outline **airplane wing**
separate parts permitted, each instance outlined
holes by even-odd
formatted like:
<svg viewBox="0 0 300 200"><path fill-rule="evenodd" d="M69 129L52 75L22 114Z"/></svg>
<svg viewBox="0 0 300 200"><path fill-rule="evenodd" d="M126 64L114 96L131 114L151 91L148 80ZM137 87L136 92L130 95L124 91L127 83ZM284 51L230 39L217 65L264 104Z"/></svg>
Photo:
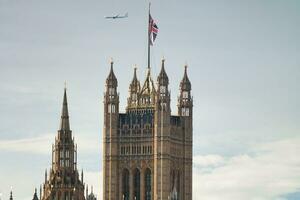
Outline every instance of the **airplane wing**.
<svg viewBox="0 0 300 200"><path fill-rule="evenodd" d="M126 18L128 17L128 13L127 13L123 16L118 15L120 14L113 16L105 16L106 19L113 19Z"/></svg>
<svg viewBox="0 0 300 200"><path fill-rule="evenodd" d="M119 16L116 18L127 18L128 17L128 13L124 14L126 15Z"/></svg>

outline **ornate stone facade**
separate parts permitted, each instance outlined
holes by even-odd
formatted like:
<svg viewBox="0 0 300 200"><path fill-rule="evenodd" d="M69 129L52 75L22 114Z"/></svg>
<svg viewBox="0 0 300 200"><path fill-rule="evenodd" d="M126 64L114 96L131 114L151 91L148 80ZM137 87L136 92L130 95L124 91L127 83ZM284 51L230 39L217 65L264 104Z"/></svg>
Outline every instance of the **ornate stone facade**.
<svg viewBox="0 0 300 200"><path fill-rule="evenodd" d="M125 113L119 112L119 94L117 90L118 82L113 70L113 62L111 62L111 67L109 75L106 80L106 90L104 96L104 118L103 141L103 200L168 200L166 199L192 200L192 142L193 134L192 115L193 100L191 94L191 84L187 75L187 67L185 67L184 76L180 84L180 93L178 99L178 115L171 115L170 102L169 80L164 67L165 62L163 59L161 69L156 86L152 79L150 69L148 69L146 79L142 87L138 81L135 68L133 78L129 88L129 94L126 111Z"/></svg>
<svg viewBox="0 0 300 200"><path fill-rule="evenodd" d="M62 111L60 127L57 137L55 139L55 143L52 147L52 166L49 172L49 179L47 176L47 169L45 175L45 182L43 188L42 200L85 200L84 194L83 173L82 171L81 176L81 181L79 178L79 174L77 168L77 145L74 144L74 138L72 138L72 132L70 128L69 119L67 99L66 89L65 88L64 93Z"/></svg>

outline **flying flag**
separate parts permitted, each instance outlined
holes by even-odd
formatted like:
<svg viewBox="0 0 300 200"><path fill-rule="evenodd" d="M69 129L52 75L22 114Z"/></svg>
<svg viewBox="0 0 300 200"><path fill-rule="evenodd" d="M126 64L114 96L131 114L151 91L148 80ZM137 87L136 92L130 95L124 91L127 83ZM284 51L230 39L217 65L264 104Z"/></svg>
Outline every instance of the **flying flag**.
<svg viewBox="0 0 300 200"><path fill-rule="evenodd" d="M150 14L149 15L149 41L152 46L153 44L153 43L155 40L157 36L158 32L158 27L156 23L154 21Z"/></svg>

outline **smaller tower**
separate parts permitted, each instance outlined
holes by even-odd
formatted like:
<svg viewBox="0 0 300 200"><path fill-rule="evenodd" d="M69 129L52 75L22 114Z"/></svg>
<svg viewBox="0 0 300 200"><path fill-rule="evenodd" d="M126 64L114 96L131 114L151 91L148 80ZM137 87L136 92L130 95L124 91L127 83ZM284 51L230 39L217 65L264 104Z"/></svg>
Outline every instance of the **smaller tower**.
<svg viewBox="0 0 300 200"><path fill-rule="evenodd" d="M113 177L117 176L118 171L118 163L115 158L118 154L118 144L116 139L117 137L118 126L119 108L119 95L117 91L118 82L113 70L113 60L110 63L110 71L108 76L106 80L106 90L104 96L104 131L103 138L105 142L103 146L103 154L104 162L103 170L104 168L105 177ZM104 179L103 181L104 189L103 194L108 198L103 200L118 199L117 194L118 182L114 179Z"/></svg>
<svg viewBox="0 0 300 200"><path fill-rule="evenodd" d="M193 100L191 94L191 83L188 77L187 72L187 65L185 65L184 74L183 78L180 84L180 95L178 101L178 115L184 117L191 117L192 115Z"/></svg>
<svg viewBox="0 0 300 200"><path fill-rule="evenodd" d="M105 119L107 120L106 122L110 123L109 118L106 118L108 113L109 116L111 112L112 116L119 112L119 96L117 91L118 83L118 82L113 70L113 61L111 61L110 65L110 72L106 80L106 88L104 100L105 106Z"/></svg>
<svg viewBox="0 0 300 200"><path fill-rule="evenodd" d="M66 87L64 91L62 108L59 129L57 133L57 137L55 139L55 144L53 145L52 156L52 166L49 171L48 175L46 169L45 174L45 179L43 195L41 199L43 200L62 199L71 199L84 200L84 185L80 178L79 173L77 169L77 148L74 142L74 137L72 137L72 131L70 127L68 108L67 96Z"/></svg>
<svg viewBox="0 0 300 200"><path fill-rule="evenodd" d="M163 110L166 111L170 111L170 93L168 89L169 81L168 77L165 70L165 59L162 59L162 61L161 70L157 79L158 86L158 90L157 95L158 95L157 99L159 99L159 101L163 107Z"/></svg>
<svg viewBox="0 0 300 200"><path fill-rule="evenodd" d="M193 130L193 114L192 110L193 106L193 99L191 95L191 83L188 77L187 72L187 65L185 65L184 74L183 78L180 84L180 93L178 101L178 115L180 116L181 120L181 124L183 131L184 149L183 153L184 159L184 173L182 174L184 182L184 188L182 192L183 192L185 199L192 199L192 152Z"/></svg>
<svg viewBox="0 0 300 200"><path fill-rule="evenodd" d="M9 200L13 200L13 194L11 189L10 196Z"/></svg>
<svg viewBox="0 0 300 200"><path fill-rule="evenodd" d="M167 199L168 195L169 188L169 177L163 175L166 174L170 174L170 159L168 159L170 155L169 153L170 151L170 117L171 113L170 106L170 93L168 89L169 81L167 74L165 70L165 59L162 59L161 70L157 79L157 88L155 110L155 120L154 127L155 125L154 140L154 183L154 188L157 192L154 195L154 199L158 199L162 200Z"/></svg>
<svg viewBox="0 0 300 200"><path fill-rule="evenodd" d="M134 71L134 73L132 81L129 87L129 91L128 104L127 109L137 107L138 103L138 99L140 90L140 83L138 79L137 80L137 75L136 73L137 69L135 66Z"/></svg>
<svg viewBox="0 0 300 200"><path fill-rule="evenodd" d="M42 194L42 186L40 185L39 200L40 199L41 200Z"/></svg>
<svg viewBox="0 0 300 200"><path fill-rule="evenodd" d="M47 169L45 169L45 184L47 181Z"/></svg>
<svg viewBox="0 0 300 200"><path fill-rule="evenodd" d="M91 192L89 195L87 190L87 193L86 200L97 200L97 198L93 192L93 186L91 186Z"/></svg>
<svg viewBox="0 0 300 200"><path fill-rule="evenodd" d="M82 168L81 175L81 180L82 184L83 182L84 173L83 175L83 170Z"/></svg>
<svg viewBox="0 0 300 200"><path fill-rule="evenodd" d="M86 185L86 200L88 196L88 185Z"/></svg>
<svg viewBox="0 0 300 200"><path fill-rule="evenodd" d="M139 106L144 107L154 107L155 99L156 90L154 84L154 83L151 76L151 71L149 67L147 70L147 75L144 83L142 88L141 89L139 99L139 103L138 101Z"/></svg>
<svg viewBox="0 0 300 200"><path fill-rule="evenodd" d="M33 196L33 200L39 200L38 196L37 195L37 189L35 187L35 191Z"/></svg>

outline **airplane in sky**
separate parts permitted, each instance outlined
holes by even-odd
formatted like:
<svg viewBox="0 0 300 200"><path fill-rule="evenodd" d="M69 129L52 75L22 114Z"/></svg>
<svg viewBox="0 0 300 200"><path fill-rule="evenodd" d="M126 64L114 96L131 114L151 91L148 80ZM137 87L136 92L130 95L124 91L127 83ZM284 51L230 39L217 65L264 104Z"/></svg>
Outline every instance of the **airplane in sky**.
<svg viewBox="0 0 300 200"><path fill-rule="evenodd" d="M105 16L105 19L114 19L127 18L128 17L128 13L124 14L126 15L118 15L120 14L113 16Z"/></svg>

